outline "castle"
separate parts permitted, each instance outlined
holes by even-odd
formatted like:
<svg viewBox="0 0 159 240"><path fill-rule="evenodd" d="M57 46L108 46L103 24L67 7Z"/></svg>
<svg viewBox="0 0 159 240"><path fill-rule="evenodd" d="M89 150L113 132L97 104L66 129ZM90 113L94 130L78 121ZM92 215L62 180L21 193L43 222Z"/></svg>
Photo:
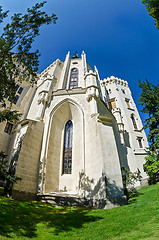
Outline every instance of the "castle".
<svg viewBox="0 0 159 240"><path fill-rule="evenodd" d="M13 197L21 199L34 199L38 196L42 196L54 194L75 196L81 199L91 200L95 206L102 202L103 207L108 208L119 205L124 201L123 182L124 168L130 169L131 172L140 171L142 178L135 186L139 186L146 183L147 176L143 169L144 158L147 154L146 149L148 146L147 140L139 114L131 94L127 81L112 76L102 80L100 79L97 68L92 69L87 62L84 50L79 58L77 52L71 59L69 51L63 63L58 59L54 62L39 75L39 79L36 87L32 87L27 83L22 83L22 85L17 87L16 100L14 104L14 108L22 113L21 121L15 124L9 123L0 123L0 149L5 151L8 155L9 162L16 167L16 175L22 179L15 184L13 190Z"/></svg>

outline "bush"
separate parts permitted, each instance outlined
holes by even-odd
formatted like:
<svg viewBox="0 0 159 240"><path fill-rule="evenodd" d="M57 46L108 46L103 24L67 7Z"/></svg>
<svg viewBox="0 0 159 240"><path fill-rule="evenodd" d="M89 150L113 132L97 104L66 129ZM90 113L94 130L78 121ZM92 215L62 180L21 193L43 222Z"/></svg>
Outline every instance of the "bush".
<svg viewBox="0 0 159 240"><path fill-rule="evenodd" d="M141 175L139 169L135 172L132 172L128 169L124 168L122 169L123 173L123 179L124 191L126 192L124 192L127 197L128 202L132 201L133 199L139 195L135 187L135 183L138 181L141 181L142 176Z"/></svg>
<svg viewBox="0 0 159 240"><path fill-rule="evenodd" d="M144 164L144 168L147 173L147 174L149 177L149 184L154 184L159 181L159 155L158 153L154 151L154 152L149 153L149 154L146 158L146 163Z"/></svg>
<svg viewBox="0 0 159 240"><path fill-rule="evenodd" d="M0 180L3 181L4 185L4 195L9 196L11 196L12 189L13 183L18 182L16 181L21 179L17 177L15 175L15 167L13 166L9 166L6 160L6 156L7 156L2 150L0 153Z"/></svg>

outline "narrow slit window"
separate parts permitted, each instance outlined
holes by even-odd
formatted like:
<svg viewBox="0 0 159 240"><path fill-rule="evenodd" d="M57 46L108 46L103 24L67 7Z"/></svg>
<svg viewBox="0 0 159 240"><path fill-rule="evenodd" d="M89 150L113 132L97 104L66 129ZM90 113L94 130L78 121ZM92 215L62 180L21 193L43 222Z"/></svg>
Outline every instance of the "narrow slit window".
<svg viewBox="0 0 159 240"><path fill-rule="evenodd" d="M128 108L131 108L130 104L130 100L129 99L125 99L126 103Z"/></svg>
<svg viewBox="0 0 159 240"><path fill-rule="evenodd" d="M131 115L131 119L133 124L134 129L137 130L138 129L137 126L136 121L134 115Z"/></svg>
<svg viewBox="0 0 159 240"><path fill-rule="evenodd" d="M72 172L72 143L73 129L73 125L71 120L69 120L66 124L65 129L64 140L64 144L63 161L63 174L71 174Z"/></svg>
<svg viewBox="0 0 159 240"><path fill-rule="evenodd" d="M120 90L124 93L122 94L125 94L125 90L123 89Z"/></svg>
<svg viewBox="0 0 159 240"><path fill-rule="evenodd" d="M78 69L77 68L73 68L71 71L71 74L69 87L70 89L75 88L78 86Z"/></svg>
<svg viewBox="0 0 159 240"><path fill-rule="evenodd" d="M139 148L143 148L142 139L143 138L139 138L137 139L139 147Z"/></svg>

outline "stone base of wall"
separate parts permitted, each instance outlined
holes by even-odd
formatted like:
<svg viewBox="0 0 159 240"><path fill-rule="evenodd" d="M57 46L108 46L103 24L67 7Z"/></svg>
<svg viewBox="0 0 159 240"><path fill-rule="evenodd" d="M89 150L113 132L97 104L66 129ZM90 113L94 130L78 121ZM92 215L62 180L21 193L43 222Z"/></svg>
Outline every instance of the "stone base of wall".
<svg viewBox="0 0 159 240"><path fill-rule="evenodd" d="M30 201L37 200L37 194L35 193L21 191L15 190L13 190L12 195L13 199L19 200Z"/></svg>
<svg viewBox="0 0 159 240"><path fill-rule="evenodd" d="M122 197L118 197L108 200L107 198L105 199L94 199L96 198L90 199L88 201L89 205L91 205L91 206L103 209L111 209L115 207L122 206L127 204L127 199L125 195Z"/></svg>
<svg viewBox="0 0 159 240"><path fill-rule="evenodd" d="M78 196L73 196L69 195L67 196L60 194L57 193L57 195L55 194L48 194L38 195L38 200L44 202L54 204L61 206L65 206L69 205L76 206L88 206L95 207L103 209L110 209L115 207L122 206L127 204L127 201L126 196L110 199L112 200L104 199L86 198Z"/></svg>
<svg viewBox="0 0 159 240"><path fill-rule="evenodd" d="M123 197L116 198L110 199L112 200L108 200L107 199L106 204L104 208L105 209L113 209L111 208L122 206L127 205L127 198L124 194Z"/></svg>
<svg viewBox="0 0 159 240"><path fill-rule="evenodd" d="M146 179L142 179L141 182L141 186L147 186L148 184L148 178Z"/></svg>
<svg viewBox="0 0 159 240"><path fill-rule="evenodd" d="M69 205L76 206L88 206L95 207L103 209L109 209L120 206L126 205L127 203L126 197L124 196L121 198L115 198L111 200L105 199L99 199L91 198L93 199L87 198L82 198L78 196L64 196L54 195L50 194L38 195L35 193L26 192L22 191L13 190L12 195L13 199L20 200L31 201L36 200L47 203L55 204L61 206L65 206Z"/></svg>

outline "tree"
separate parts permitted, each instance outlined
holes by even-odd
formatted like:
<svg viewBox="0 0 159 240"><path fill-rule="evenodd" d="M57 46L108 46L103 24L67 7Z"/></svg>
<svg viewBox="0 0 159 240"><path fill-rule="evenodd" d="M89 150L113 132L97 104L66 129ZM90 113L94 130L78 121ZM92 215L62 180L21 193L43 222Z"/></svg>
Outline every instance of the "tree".
<svg viewBox="0 0 159 240"><path fill-rule="evenodd" d="M159 0L142 0L142 3L145 4L146 8L149 12L149 15L153 17L155 21L156 28L159 29Z"/></svg>
<svg viewBox="0 0 159 240"><path fill-rule="evenodd" d="M158 152L151 152L146 158L146 163L144 164L144 168L147 173L147 174L149 177L149 183L152 184L157 183L155 182L159 180L159 156Z"/></svg>
<svg viewBox="0 0 159 240"><path fill-rule="evenodd" d="M146 162L144 165L144 167L146 171L149 176L149 179L150 183L154 183L159 180L159 84L156 86L146 80L146 81L142 83L142 82L139 81L139 86L140 86L142 90L142 94L140 94L140 100L139 98L140 103L143 107L142 113L143 112L147 113L149 114L149 118L145 121L146 123L145 128L149 128L148 141L149 139L150 147L150 152L148 156L146 158ZM159 29L159 0L142 0L142 3L145 4L146 8L149 12L149 15L153 17L155 21L156 28Z"/></svg>
<svg viewBox="0 0 159 240"><path fill-rule="evenodd" d="M13 111L11 108L12 103L15 99L16 87L16 81L22 82L23 80L28 81L32 84L36 82L36 72L38 69L39 62L38 60L40 55L38 50L32 52L31 50L33 41L39 34L40 27L45 24L56 23L57 18L55 14L49 16L44 11L40 11L46 2L44 2L35 4L32 8L28 8L26 14L22 15L21 13L15 14L11 17L11 22L6 25L3 29L3 32L0 36L0 97L1 109L4 109L0 113L0 122L7 120L11 122L18 119L20 115L17 111ZM6 160L6 156L4 152L0 152L0 178L5 184L4 190L6 194L11 191L13 183L20 179L15 176L15 166L12 164L8 165ZM0 24L8 15L8 11L4 12L0 6ZM10 102L11 102L10 106L6 106L6 97L9 97Z"/></svg>
<svg viewBox="0 0 159 240"><path fill-rule="evenodd" d="M146 80L146 81L143 82L139 81L139 86L142 90L142 92L140 95L139 104L143 106L142 112L147 113L149 117L145 120L146 124L144 128L149 128L148 141L149 139L150 147L150 152L146 158L146 163L144 164L144 168L146 171L149 177L149 181L150 183L154 183L159 180L158 178L159 176L159 84L155 86L155 85L151 83Z"/></svg>
<svg viewBox="0 0 159 240"><path fill-rule="evenodd" d="M141 111L148 114L148 118L145 120L145 124L146 123L144 128L149 128L148 140L150 144L150 150L153 151L157 151L155 150L159 149L159 84L155 86L155 85L151 83L147 80L143 82L139 81L139 86L142 90L142 93L140 94L139 104L143 106L143 108Z"/></svg>
<svg viewBox="0 0 159 240"><path fill-rule="evenodd" d="M38 59L40 55L38 50L32 52L31 50L33 41L39 34L40 27L45 24L56 23L57 19L55 14L48 16L46 12L40 10L46 2L45 0L44 2L35 4L32 8L28 8L26 14L22 15L21 13L15 14L11 17L11 22L6 25L3 29L3 33L0 37L0 102L2 103L2 107L6 107L5 97L9 96L11 104L15 99L16 85L16 81L28 81L32 84L36 82L36 72L38 69L39 62ZM6 109L5 112L0 112L0 121L16 119L19 117L16 111L11 111L9 108L7 113ZM8 11L4 12L0 6L0 24L8 15Z"/></svg>

